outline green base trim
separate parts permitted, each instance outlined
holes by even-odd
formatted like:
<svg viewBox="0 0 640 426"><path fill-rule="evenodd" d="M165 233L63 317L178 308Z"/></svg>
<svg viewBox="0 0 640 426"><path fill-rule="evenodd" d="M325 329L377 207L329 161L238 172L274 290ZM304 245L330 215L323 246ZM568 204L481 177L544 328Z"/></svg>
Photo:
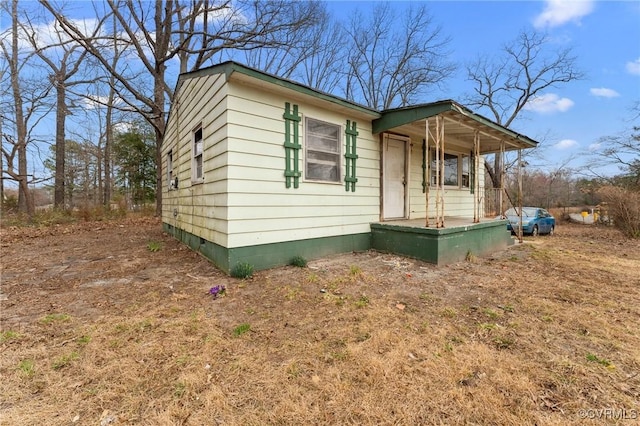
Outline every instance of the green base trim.
<svg viewBox="0 0 640 426"><path fill-rule="evenodd" d="M372 248L379 251L399 254L410 257L441 265L453 263L465 260L469 254L476 256L484 256L507 248L513 241L506 227L506 220L489 222L449 228L420 228L397 225L371 223L372 237Z"/></svg>
<svg viewBox="0 0 640 426"><path fill-rule="evenodd" d="M227 248L208 241L169 224L163 222L163 230L207 258L218 268L227 273L238 263L243 262L251 264L256 271L289 264L292 258L296 256L301 256L308 260L324 257L330 255L355 251L365 251L371 248L371 233L366 233L309 239L234 248Z"/></svg>
<svg viewBox="0 0 640 426"><path fill-rule="evenodd" d="M217 267L227 274L237 264L243 262L251 264L256 271L289 264L293 257L301 256L308 260L315 259L335 254L373 249L379 251L397 254L441 265L464 261L468 255L483 256L502 250L513 244L513 240L506 226L507 220L495 221L450 228L421 228L379 223L371 223L371 233L366 233L291 241L234 248L226 248L163 222L163 230L207 258Z"/></svg>

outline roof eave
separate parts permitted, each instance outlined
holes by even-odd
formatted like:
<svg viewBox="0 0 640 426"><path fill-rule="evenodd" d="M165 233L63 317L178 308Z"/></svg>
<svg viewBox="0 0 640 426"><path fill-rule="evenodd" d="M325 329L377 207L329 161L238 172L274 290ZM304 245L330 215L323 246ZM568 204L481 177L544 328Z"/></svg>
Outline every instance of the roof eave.
<svg viewBox="0 0 640 426"><path fill-rule="evenodd" d="M241 64L233 61L228 61L213 66L181 74L179 78L178 84L185 79L201 76L224 73L227 81L231 79L234 74L251 77L257 80L278 86L282 88L292 90L301 94L335 104L341 107L357 111L362 114L377 118L381 116L381 112L357 103L346 100L327 93L304 85L295 81L281 78Z"/></svg>
<svg viewBox="0 0 640 426"><path fill-rule="evenodd" d="M456 114L462 115L470 119L478 125L478 128L487 127L502 134L508 140L515 144L515 148L527 149L536 147L538 142L524 135L518 133L488 119L451 100L444 100L432 103L383 111L381 117L373 121L372 127L373 133L381 133L412 122L424 120L450 111Z"/></svg>

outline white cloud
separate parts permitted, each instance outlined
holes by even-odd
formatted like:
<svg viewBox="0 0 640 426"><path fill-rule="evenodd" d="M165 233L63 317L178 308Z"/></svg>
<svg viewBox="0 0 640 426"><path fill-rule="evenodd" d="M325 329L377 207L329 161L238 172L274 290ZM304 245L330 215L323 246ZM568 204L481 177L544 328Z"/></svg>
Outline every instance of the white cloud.
<svg viewBox="0 0 640 426"><path fill-rule="evenodd" d="M86 96L81 99L81 105L84 109L89 110L99 110L108 106L109 102L109 97L105 96L90 94L86 94ZM125 104L124 100L120 96L115 96L111 104L113 106L124 108Z"/></svg>
<svg viewBox="0 0 640 426"><path fill-rule="evenodd" d="M591 88L590 91L591 94L597 97L611 98L618 97L621 95L616 91L612 89L604 88Z"/></svg>
<svg viewBox="0 0 640 426"><path fill-rule="evenodd" d="M588 146L588 150L589 152L593 152L598 151L601 147L602 144L600 143L593 143Z"/></svg>
<svg viewBox="0 0 640 426"><path fill-rule="evenodd" d="M579 145L577 141L570 139L565 139L560 141L554 145L557 149L561 150L565 150L573 148Z"/></svg>
<svg viewBox="0 0 640 426"><path fill-rule="evenodd" d="M534 22L534 26L538 28L547 27L555 27L560 26L568 22L573 21L579 23L581 18L591 13L593 9L594 1L590 0L546 0L546 6L542 13L535 18Z"/></svg>
<svg viewBox="0 0 640 426"><path fill-rule="evenodd" d="M130 123L124 122L118 122L120 123L115 123L113 126L114 132L119 133L126 133L132 130L134 126Z"/></svg>
<svg viewBox="0 0 640 426"><path fill-rule="evenodd" d="M524 107L524 109L535 112L542 113L564 112L571 108L574 104L573 100L566 98L561 98L555 94L545 94L531 99Z"/></svg>
<svg viewBox="0 0 640 426"><path fill-rule="evenodd" d="M626 66L626 70L630 73L636 75L640 75L640 58L639 58L634 61L631 61L627 62Z"/></svg>

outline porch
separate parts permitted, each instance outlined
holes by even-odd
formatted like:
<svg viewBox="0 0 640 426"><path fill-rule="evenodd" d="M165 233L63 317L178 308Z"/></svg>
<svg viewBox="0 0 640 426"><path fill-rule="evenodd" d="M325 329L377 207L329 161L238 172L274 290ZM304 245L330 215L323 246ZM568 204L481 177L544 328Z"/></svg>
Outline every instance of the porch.
<svg viewBox="0 0 640 426"><path fill-rule="evenodd" d="M503 210L502 190L485 190L484 156L491 155L500 160L499 177L504 175L505 153L535 147L537 142L483 117L450 100L384 111L382 117L373 121L373 133L380 133L381 155L381 205L380 222L370 224L372 249L394 253L441 265L465 260L469 255L483 256L505 249L514 243L505 220L495 219Z"/></svg>
<svg viewBox="0 0 640 426"><path fill-rule="evenodd" d="M444 217L445 227L436 227L433 220L433 226L425 227L425 219L398 220L375 223L371 223L371 244L373 249L383 252L394 253L440 265L444 265L465 260L469 255L480 256L485 256L504 249L514 244L514 240L507 228L507 221L500 219L482 219L478 222L468 218L452 217Z"/></svg>

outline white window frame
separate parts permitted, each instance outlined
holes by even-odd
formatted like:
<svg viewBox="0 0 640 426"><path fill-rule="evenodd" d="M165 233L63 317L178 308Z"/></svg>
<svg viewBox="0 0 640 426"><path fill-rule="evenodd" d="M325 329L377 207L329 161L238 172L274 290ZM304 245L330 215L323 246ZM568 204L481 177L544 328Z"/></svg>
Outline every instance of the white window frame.
<svg viewBox="0 0 640 426"><path fill-rule="evenodd" d="M167 154L167 185L169 190L175 189L174 185L173 166L173 150L169 150Z"/></svg>
<svg viewBox="0 0 640 426"><path fill-rule="evenodd" d="M450 160L453 157L457 157L456 184L447 184L445 179L444 186L449 188L468 189L470 188L470 179L471 159L470 155L457 152L453 152L445 151L445 156L449 156ZM434 163L435 150L431 149L429 154L430 176L430 186L434 188L437 184L435 174L436 170L433 163ZM466 174L464 170L464 160L465 156L468 160ZM467 177L466 185L464 185L464 175L468 176ZM439 172L443 173L442 168Z"/></svg>
<svg viewBox="0 0 640 426"><path fill-rule="evenodd" d="M204 160L203 156L204 148L204 141L202 124L200 123L192 132L192 183L202 183L204 180Z"/></svg>
<svg viewBox="0 0 640 426"><path fill-rule="evenodd" d="M471 179L471 166L472 168L471 160L471 156L468 154L461 154L459 162L460 176L459 180L460 184L460 188L466 189L470 189ZM466 160L466 172L465 169L465 158ZM466 177L466 183L465 180L465 175Z"/></svg>
<svg viewBox="0 0 640 426"><path fill-rule="evenodd" d="M340 125L309 117L305 117L304 124L305 122L304 133L305 137L304 162L304 181L327 183L330 184L342 184L342 151L343 139L342 126ZM312 147L312 139L315 137L324 137L328 140L333 139L325 135L310 132L310 122L315 122L332 127L336 130L335 151L323 149L318 147ZM324 164L336 165L336 179L323 179L322 177L310 176L309 169L309 164ZM331 162L327 160L310 159L310 154L315 153L325 154L327 156L335 156L335 161Z"/></svg>

